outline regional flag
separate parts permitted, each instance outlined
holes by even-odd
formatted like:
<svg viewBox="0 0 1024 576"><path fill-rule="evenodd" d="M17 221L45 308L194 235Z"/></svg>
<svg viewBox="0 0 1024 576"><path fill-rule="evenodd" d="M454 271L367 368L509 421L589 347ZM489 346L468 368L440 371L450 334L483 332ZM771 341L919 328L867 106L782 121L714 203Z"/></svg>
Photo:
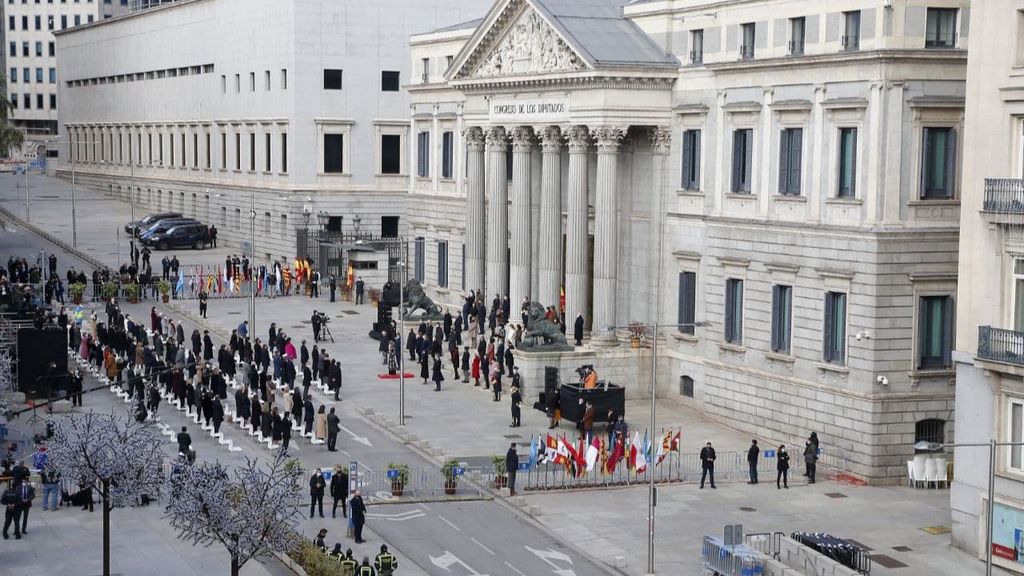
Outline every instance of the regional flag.
<svg viewBox="0 0 1024 576"><path fill-rule="evenodd" d="M601 450L601 441L597 435L593 435L590 445L587 447L585 457L587 472L592 471L598 460Z"/></svg>

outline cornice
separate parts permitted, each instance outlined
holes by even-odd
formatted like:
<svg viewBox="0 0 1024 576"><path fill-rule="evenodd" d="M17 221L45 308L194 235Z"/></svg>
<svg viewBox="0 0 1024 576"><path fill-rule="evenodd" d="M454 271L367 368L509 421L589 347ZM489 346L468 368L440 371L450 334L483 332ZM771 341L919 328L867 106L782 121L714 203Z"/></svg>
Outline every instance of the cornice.
<svg viewBox="0 0 1024 576"><path fill-rule="evenodd" d="M880 50L845 52L835 52L798 56L790 56L760 59L740 60L705 64L703 68L716 73L747 72L754 71L763 72L783 69L790 70L794 68L819 68L868 64L891 63L900 63L907 62L920 64L967 65L967 50L935 50L931 49L909 50L884 49Z"/></svg>

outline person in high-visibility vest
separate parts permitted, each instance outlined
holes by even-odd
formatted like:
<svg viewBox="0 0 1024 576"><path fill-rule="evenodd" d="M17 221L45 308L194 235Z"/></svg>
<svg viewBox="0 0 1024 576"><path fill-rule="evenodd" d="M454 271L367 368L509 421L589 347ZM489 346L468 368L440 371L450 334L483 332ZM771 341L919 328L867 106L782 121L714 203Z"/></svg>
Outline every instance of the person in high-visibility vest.
<svg viewBox="0 0 1024 576"><path fill-rule="evenodd" d="M362 563L359 567L358 576L377 576L376 572L373 567L369 563L369 557L364 556Z"/></svg>
<svg viewBox="0 0 1024 576"><path fill-rule="evenodd" d="M358 567L358 562L354 559L351 549L347 549L345 556L340 560L341 564L343 576L356 576L356 572Z"/></svg>
<svg viewBox="0 0 1024 576"><path fill-rule="evenodd" d="M398 565L397 560L388 550L387 545L381 545L380 552L375 559L374 564L379 576L391 576Z"/></svg>

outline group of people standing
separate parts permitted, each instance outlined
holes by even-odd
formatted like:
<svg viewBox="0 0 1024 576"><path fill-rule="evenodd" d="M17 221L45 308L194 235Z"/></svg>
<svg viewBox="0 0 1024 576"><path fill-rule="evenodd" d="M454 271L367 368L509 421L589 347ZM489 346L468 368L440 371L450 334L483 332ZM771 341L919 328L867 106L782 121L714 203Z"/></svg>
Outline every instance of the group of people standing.
<svg viewBox="0 0 1024 576"><path fill-rule="evenodd" d="M816 465L819 453L819 440L816 432L812 432L806 441L803 455L805 470L803 474L809 484L816 483ZM714 476L715 462L717 458L716 452L711 442L707 443L700 453L700 458L702 469L700 488L704 489L706 479L710 478L710 485L712 489L716 489ZM776 481L778 489L789 489L788 482L791 456L783 443L776 448L775 455L777 476ZM761 455L761 450L756 439L752 439L751 444L747 452L747 459L749 479L747 484L755 485L759 483L758 474L758 466Z"/></svg>

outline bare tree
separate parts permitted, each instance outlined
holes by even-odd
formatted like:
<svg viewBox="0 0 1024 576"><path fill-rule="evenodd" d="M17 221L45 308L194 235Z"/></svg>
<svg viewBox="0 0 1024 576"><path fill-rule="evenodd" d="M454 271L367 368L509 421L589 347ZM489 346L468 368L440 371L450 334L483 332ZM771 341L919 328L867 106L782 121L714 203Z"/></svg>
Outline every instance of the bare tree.
<svg viewBox="0 0 1024 576"><path fill-rule="evenodd" d="M110 576L110 512L115 507L123 507L138 501L143 494L157 497L165 484L163 442L150 427L122 417L90 411L81 415L71 415L55 422L54 435L48 447L50 465L66 479L75 480L83 487L88 487L100 493L103 516L103 575Z"/></svg>
<svg viewBox="0 0 1024 576"><path fill-rule="evenodd" d="M185 466L173 474L170 483L171 498L165 514L181 539L206 547L219 542L227 549L231 560L231 576L237 576L242 567L250 560L292 550L298 543L297 527L301 514L299 506L303 493L300 481L304 472L297 460L288 460L282 450L268 467L261 467L255 459L247 459L246 464L232 470L220 463L205 462L192 466Z"/></svg>

